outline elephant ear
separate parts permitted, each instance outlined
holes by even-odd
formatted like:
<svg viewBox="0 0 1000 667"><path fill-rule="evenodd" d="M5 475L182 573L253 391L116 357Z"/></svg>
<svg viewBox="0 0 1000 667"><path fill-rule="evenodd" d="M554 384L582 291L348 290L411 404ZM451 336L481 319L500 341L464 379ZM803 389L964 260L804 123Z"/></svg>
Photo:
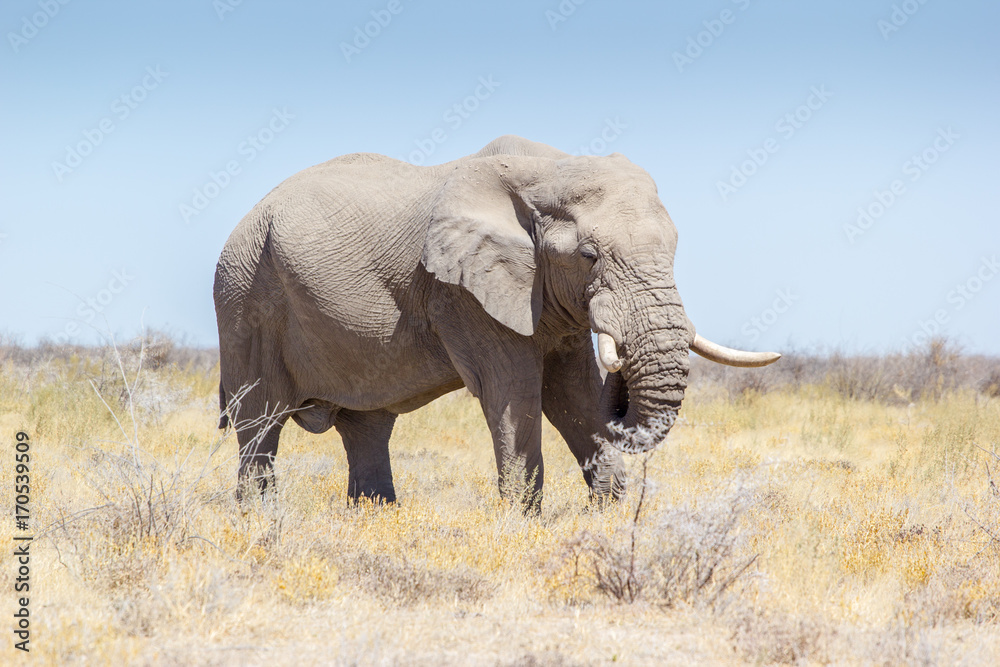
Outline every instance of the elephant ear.
<svg viewBox="0 0 1000 667"><path fill-rule="evenodd" d="M432 211L422 257L424 267L440 281L461 286L473 294L490 316L517 333L527 336L534 334L541 311L541 281L537 266L531 214L508 179L498 173L493 161L487 158L472 159L455 169L441 190Z"/></svg>

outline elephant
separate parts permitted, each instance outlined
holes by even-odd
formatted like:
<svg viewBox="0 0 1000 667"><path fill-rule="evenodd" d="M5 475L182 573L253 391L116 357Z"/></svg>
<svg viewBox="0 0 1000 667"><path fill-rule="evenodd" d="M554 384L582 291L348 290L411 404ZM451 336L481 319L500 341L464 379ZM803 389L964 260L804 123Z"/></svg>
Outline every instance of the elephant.
<svg viewBox="0 0 1000 667"><path fill-rule="evenodd" d="M701 338L686 315L672 275L678 234L649 174L623 156L576 156L510 134L494 140L477 153L436 166L417 166L370 152L345 155L301 171L274 188L239 223L224 246L215 272L214 293L220 344L220 428L235 425L239 447L238 495L251 483L262 493L274 484L273 465L281 429L289 417L309 433L338 430L347 454L349 500L396 501L388 445L396 417L464 386L479 400L492 437L501 494L539 509L543 484L542 415L559 431L580 466L592 500L619 499L625 487L623 451L645 451L664 439L680 408L686 386L690 350L724 364L762 367L781 355L733 350Z"/></svg>

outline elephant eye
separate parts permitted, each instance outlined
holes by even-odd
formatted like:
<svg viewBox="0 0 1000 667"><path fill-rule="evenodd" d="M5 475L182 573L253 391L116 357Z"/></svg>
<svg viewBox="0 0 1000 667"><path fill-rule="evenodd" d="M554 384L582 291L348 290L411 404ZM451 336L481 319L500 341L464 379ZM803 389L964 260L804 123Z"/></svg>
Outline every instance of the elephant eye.
<svg viewBox="0 0 1000 667"><path fill-rule="evenodd" d="M583 246L579 251L580 255L584 258L592 261L596 261L597 257L597 252L592 248L587 246Z"/></svg>

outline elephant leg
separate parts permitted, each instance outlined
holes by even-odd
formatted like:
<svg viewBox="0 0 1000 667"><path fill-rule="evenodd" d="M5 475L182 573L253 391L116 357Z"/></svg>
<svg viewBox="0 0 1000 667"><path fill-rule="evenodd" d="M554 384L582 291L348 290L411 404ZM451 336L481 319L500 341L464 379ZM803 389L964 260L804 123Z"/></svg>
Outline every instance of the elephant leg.
<svg viewBox="0 0 1000 667"><path fill-rule="evenodd" d="M273 462L277 451L280 433L286 417L254 419L252 424L241 428L237 426L237 438L239 445L239 460L237 494L237 500L241 502L244 498L244 491L251 485L255 486L263 496L269 488L273 490L275 484Z"/></svg>
<svg viewBox="0 0 1000 667"><path fill-rule="evenodd" d="M565 339L563 346L545 355L542 394L542 406L545 415L562 436L577 460L594 501L617 500L625 490L624 463L620 452L610 447L601 447L594 437L607 436L606 427L600 420L600 397L603 384L596 361L589 331Z"/></svg>
<svg viewBox="0 0 1000 667"><path fill-rule="evenodd" d="M521 503L526 512L539 512L541 507L544 472L544 467L541 448L541 402L539 392L540 374L534 378L492 379L485 381L480 400L493 440L498 476L498 485L501 496L509 501Z"/></svg>
<svg viewBox="0 0 1000 667"><path fill-rule="evenodd" d="M501 325L480 310L435 325L454 366L470 391L479 399L493 439L500 493L506 499L521 503L526 511L539 512L541 506L544 471L541 448L541 355L531 339L520 335ZM475 338L470 337L469 331L477 332Z"/></svg>
<svg viewBox="0 0 1000 667"><path fill-rule="evenodd" d="M544 467L541 448L541 403L539 395L531 396L518 389L522 380L516 380L514 386L504 389L483 391L480 401L493 439L498 475L498 486L502 497L513 502L520 502L526 511L539 512L541 507L544 472Z"/></svg>
<svg viewBox="0 0 1000 667"><path fill-rule="evenodd" d="M355 503L362 497L378 502L393 503L396 499L392 476L389 452L389 441L397 415L386 410L356 411L343 409L338 413L334 425L343 440L349 466L348 496Z"/></svg>

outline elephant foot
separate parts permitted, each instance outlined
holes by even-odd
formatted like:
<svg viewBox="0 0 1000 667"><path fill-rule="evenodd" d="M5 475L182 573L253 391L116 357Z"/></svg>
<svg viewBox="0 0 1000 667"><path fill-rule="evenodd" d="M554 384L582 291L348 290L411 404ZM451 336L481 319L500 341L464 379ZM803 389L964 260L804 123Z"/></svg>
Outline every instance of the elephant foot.
<svg viewBox="0 0 1000 667"><path fill-rule="evenodd" d="M357 506L369 502L373 505L377 506L388 505L395 505L396 499L394 491L390 489L388 492L380 492L360 494L349 494L349 501L352 506Z"/></svg>
<svg viewBox="0 0 1000 667"><path fill-rule="evenodd" d="M253 464L240 470L235 496L238 503L242 504L256 497L265 498L276 493L276 484L273 466L269 464Z"/></svg>
<svg viewBox="0 0 1000 667"><path fill-rule="evenodd" d="M371 475L349 474L348 495L350 503L355 506L364 501L369 501L375 505L392 504L396 503L396 495L390 471L373 470Z"/></svg>
<svg viewBox="0 0 1000 667"><path fill-rule="evenodd" d="M501 499L513 506L519 508L525 516L540 516L542 503L542 494L541 490L526 489L519 493L511 493L501 490Z"/></svg>
<svg viewBox="0 0 1000 667"><path fill-rule="evenodd" d="M590 498L591 504L598 507L617 502L624 496L627 486L624 464L620 452L606 452L599 456L588 465L582 467L583 474L590 491Z"/></svg>

